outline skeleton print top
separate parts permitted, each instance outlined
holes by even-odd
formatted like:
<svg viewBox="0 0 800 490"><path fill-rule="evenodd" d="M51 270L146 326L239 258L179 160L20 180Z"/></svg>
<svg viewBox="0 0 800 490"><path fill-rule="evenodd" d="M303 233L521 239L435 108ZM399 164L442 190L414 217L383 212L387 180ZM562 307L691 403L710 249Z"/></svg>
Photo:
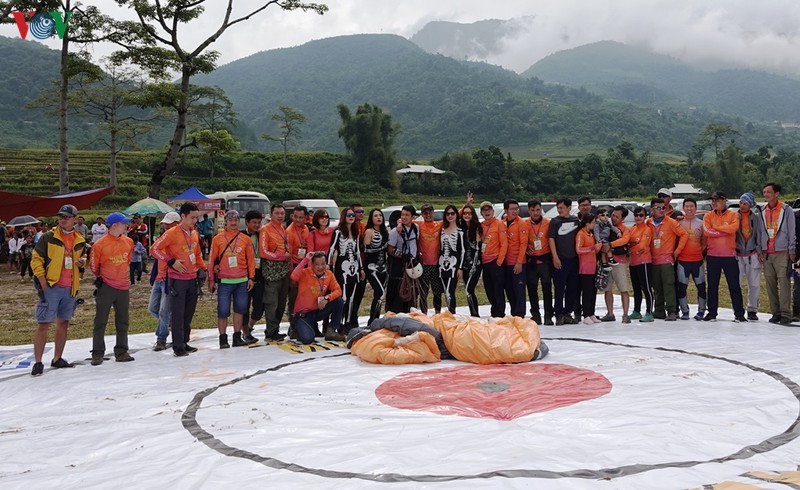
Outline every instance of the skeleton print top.
<svg viewBox="0 0 800 490"><path fill-rule="evenodd" d="M350 238L346 236L338 229L334 232L328 256L328 263L332 264L336 256L336 266L341 270L335 272L340 272L345 278L351 276L358 276L359 271L363 269L359 247L359 238Z"/></svg>
<svg viewBox="0 0 800 490"><path fill-rule="evenodd" d="M464 250L464 258L462 268L468 273L474 266L477 270L481 264L481 243L477 238L477 234L475 240L470 240L469 235L466 231L462 230L463 234Z"/></svg>
<svg viewBox="0 0 800 490"><path fill-rule="evenodd" d="M462 268L464 263L465 253L464 234L461 229L457 229L455 233L448 233L444 230L442 230L440 241L440 245L439 268L442 273L450 273L455 274L456 270Z"/></svg>
<svg viewBox="0 0 800 490"><path fill-rule="evenodd" d="M382 234L378 231L374 231L371 242L366 245L365 250L366 269L369 271L374 271L380 273L386 272L386 251L388 244L388 237L384 238Z"/></svg>

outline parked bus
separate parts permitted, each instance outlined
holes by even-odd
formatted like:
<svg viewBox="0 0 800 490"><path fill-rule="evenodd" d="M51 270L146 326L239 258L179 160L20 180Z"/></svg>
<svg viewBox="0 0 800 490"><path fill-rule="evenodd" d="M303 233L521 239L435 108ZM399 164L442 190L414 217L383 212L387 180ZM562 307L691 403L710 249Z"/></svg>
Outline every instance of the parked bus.
<svg viewBox="0 0 800 490"><path fill-rule="evenodd" d="M240 214L240 228L245 228L244 217L249 210L256 210L262 214L262 223L266 224L269 220L271 203L268 197L261 193L250 191L230 191L228 192L216 192L207 196L209 199L221 201L221 209L226 211L232 209L237 210Z"/></svg>

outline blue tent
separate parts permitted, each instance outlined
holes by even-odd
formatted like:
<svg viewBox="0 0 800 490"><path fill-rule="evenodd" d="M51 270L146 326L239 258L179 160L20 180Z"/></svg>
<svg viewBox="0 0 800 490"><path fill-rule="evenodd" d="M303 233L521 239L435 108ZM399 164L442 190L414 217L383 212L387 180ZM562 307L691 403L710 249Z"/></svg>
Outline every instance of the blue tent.
<svg viewBox="0 0 800 490"><path fill-rule="evenodd" d="M183 201L195 201L208 200L209 198L199 191L195 186L192 186L179 195L168 199L168 201L174 201L178 200Z"/></svg>

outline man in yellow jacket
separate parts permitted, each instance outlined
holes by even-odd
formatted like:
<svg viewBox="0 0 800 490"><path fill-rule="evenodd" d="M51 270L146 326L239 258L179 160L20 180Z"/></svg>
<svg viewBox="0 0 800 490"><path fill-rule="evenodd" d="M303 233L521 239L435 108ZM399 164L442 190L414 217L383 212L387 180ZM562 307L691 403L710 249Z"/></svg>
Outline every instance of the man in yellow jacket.
<svg viewBox="0 0 800 490"><path fill-rule="evenodd" d="M34 342L34 350L35 362L31 374L36 377L44 373L42 359L50 325L56 322L55 345L54 356L50 366L54 368L68 368L74 366L62 357L67 337L68 326L75 309L80 277L78 271L78 267L83 267L85 262L85 241L83 236L74 230L78 211L73 205L63 205L58 212L58 225L40 238L33 252L31 266L39 294L39 300L35 309L35 315L38 326Z"/></svg>

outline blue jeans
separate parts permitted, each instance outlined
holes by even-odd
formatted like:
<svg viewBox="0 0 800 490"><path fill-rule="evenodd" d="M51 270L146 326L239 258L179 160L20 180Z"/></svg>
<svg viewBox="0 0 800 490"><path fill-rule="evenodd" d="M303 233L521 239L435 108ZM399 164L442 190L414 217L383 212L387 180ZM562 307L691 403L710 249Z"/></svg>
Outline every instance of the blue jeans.
<svg viewBox="0 0 800 490"><path fill-rule="evenodd" d="M344 302L341 297L337 299L328 303L324 309L320 310L318 309L307 312L297 313L295 327L298 338L298 340L304 344L309 344L314 341L315 327L314 327L317 322L331 316L329 328L335 330L340 330Z"/></svg>
<svg viewBox="0 0 800 490"><path fill-rule="evenodd" d="M158 320L156 332L157 340L165 342L169 334L169 329L171 318L171 308L166 289L166 281L155 281L152 288L148 308L149 313Z"/></svg>
<svg viewBox="0 0 800 490"><path fill-rule="evenodd" d="M231 300L233 300L233 307L234 313L245 315L248 310L248 299L247 282L235 284L218 283L218 318L227 318L230 316Z"/></svg>

